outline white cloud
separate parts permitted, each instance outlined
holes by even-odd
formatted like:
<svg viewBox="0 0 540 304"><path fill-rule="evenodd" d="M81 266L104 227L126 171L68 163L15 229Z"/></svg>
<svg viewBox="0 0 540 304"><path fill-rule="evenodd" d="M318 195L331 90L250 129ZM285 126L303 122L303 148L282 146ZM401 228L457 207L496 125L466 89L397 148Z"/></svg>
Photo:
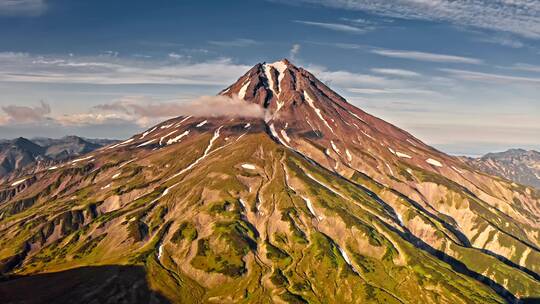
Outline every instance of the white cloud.
<svg viewBox="0 0 540 304"><path fill-rule="evenodd" d="M372 68L371 71L375 73L389 75L393 76L408 77L415 77L420 76L420 74L416 72L407 70L399 69L378 68L377 68Z"/></svg>
<svg viewBox="0 0 540 304"><path fill-rule="evenodd" d="M31 107L30 106L12 105L3 106L1 107L5 115L1 120L2 124L13 123L30 123L37 122L45 120L50 112L51 114L51 109L49 104L41 100L39 106Z"/></svg>
<svg viewBox="0 0 540 304"><path fill-rule="evenodd" d="M311 65L306 68L315 75L320 80L327 83L330 87L334 86L344 88L355 86L360 84L367 85L365 84L381 86L390 85L394 82L384 77L341 70L334 70L336 71L329 70L325 67L316 65Z"/></svg>
<svg viewBox="0 0 540 304"><path fill-rule="evenodd" d="M359 34L364 33L372 29L370 28L362 28L354 26L344 24L334 23L316 22L312 21L296 20L294 22L303 24L305 25L314 26L330 30L342 32L352 33Z"/></svg>
<svg viewBox="0 0 540 304"><path fill-rule="evenodd" d="M478 39L478 41L487 43L498 44L504 46L506 46L512 48L521 48L525 47L525 45L522 41L508 37L500 36L493 36L489 37L485 37L480 39Z"/></svg>
<svg viewBox="0 0 540 304"><path fill-rule="evenodd" d="M285 3L304 3L322 5L335 8L366 11L384 16L398 18L448 22L461 26L472 27L517 34L529 38L540 39L540 1L536 0L396 0L390 1L384 0L276 0Z"/></svg>
<svg viewBox="0 0 540 304"><path fill-rule="evenodd" d="M411 94L420 95L418 94L425 95L434 95L439 94L436 92L431 90L417 89L384 89L362 88L349 88L346 90L352 93L371 95L384 94L397 94L395 95Z"/></svg>
<svg viewBox="0 0 540 304"><path fill-rule="evenodd" d="M540 78L525 77L509 75L496 74L465 70L453 69L442 69L440 70L449 73L453 76L460 79L467 80L471 80L488 83L503 84L507 84L511 83L518 84L536 85L540 84Z"/></svg>
<svg viewBox="0 0 540 304"><path fill-rule="evenodd" d="M454 63L477 64L481 64L482 60L474 58L451 55L445 54L440 54L423 52L415 51L397 50L383 49L372 49L371 52L379 55L389 57L431 62Z"/></svg>
<svg viewBox="0 0 540 304"><path fill-rule="evenodd" d="M65 114L57 117L53 120L63 126L86 126L107 125L122 124L136 120L131 116L126 114L112 113L76 113L74 114ZM137 122L140 124L138 125L145 126L142 120Z"/></svg>
<svg viewBox="0 0 540 304"><path fill-rule="evenodd" d="M236 39L220 41L208 41L208 43L214 45L222 47L247 47L257 45L258 43L257 41L250 39L242 38L238 38Z"/></svg>
<svg viewBox="0 0 540 304"><path fill-rule="evenodd" d="M172 59L176 60L184 58L184 55L173 52L172 52L168 54L168 57Z"/></svg>
<svg viewBox="0 0 540 304"><path fill-rule="evenodd" d="M46 11L47 7L45 0L0 0L0 15L9 16L36 16L41 14Z"/></svg>
<svg viewBox="0 0 540 304"><path fill-rule="evenodd" d="M292 60L296 60L296 58L299 52L300 52L301 46L300 44L294 44L291 49L289 53L290 59Z"/></svg>
<svg viewBox="0 0 540 304"><path fill-rule="evenodd" d="M151 97L143 96L126 96L111 103L98 105L93 108L97 110L101 113L118 113L130 116L134 120L140 121L141 119L145 121L156 119L161 119L184 115L201 116L221 116L264 117L264 111L259 105L246 102L236 97L232 98L225 96L220 95L216 96L204 96L188 101L171 100L167 101L157 101Z"/></svg>
<svg viewBox="0 0 540 304"><path fill-rule="evenodd" d="M511 67L509 68L516 70L524 71L529 72L536 72L540 73L540 65L533 65L521 63L516 63Z"/></svg>
<svg viewBox="0 0 540 304"><path fill-rule="evenodd" d="M170 100L159 100L149 96L125 96L107 103L97 105L86 111L53 115L49 104L41 101L39 106L33 107L29 106L11 105L3 106L2 109L5 115L0 115L0 125L5 126L15 125L24 126L36 126L45 122L49 126L81 127L85 126L126 125L132 124L142 127L147 127L158 123L166 119L184 115L201 116L224 116L264 118L265 112L259 105L247 102L236 97L231 98L226 96L202 96L188 101L180 99Z"/></svg>
<svg viewBox="0 0 540 304"><path fill-rule="evenodd" d="M192 62L183 58L179 54L171 53L168 57L173 60L148 60L144 58L127 58L105 56L87 57L55 56L37 56L21 53L0 53L0 82L64 83L69 84L102 84L106 85L121 84L159 84L190 85L228 85L248 70L250 66L237 64L227 57L200 62Z"/></svg>

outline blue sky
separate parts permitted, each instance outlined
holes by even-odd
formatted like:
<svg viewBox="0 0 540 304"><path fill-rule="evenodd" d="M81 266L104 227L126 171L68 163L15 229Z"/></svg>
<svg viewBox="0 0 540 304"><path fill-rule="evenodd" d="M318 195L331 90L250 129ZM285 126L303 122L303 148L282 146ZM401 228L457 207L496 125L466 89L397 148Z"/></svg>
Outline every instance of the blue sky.
<svg viewBox="0 0 540 304"><path fill-rule="evenodd" d="M58 137L69 134L96 137L124 138L176 113L175 107L203 95L213 95L234 81L257 62L273 61L286 57L311 71L355 105L409 131L421 139L449 153L473 155L515 147L540 149L540 0L406 0L386 1L382 0L194 1L136 1L0 0L0 138L44 136Z"/></svg>

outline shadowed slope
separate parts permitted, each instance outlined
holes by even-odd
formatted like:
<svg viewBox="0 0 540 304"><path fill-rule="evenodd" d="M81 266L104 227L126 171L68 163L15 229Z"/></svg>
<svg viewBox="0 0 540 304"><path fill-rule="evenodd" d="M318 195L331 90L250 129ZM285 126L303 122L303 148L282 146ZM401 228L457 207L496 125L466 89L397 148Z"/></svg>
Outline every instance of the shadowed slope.
<svg viewBox="0 0 540 304"><path fill-rule="evenodd" d="M16 276L0 282L0 303L18 303L35 304L56 303L60 304L75 303L164 303L170 303L164 297L149 289L144 268L135 266L101 266L77 268L58 272L23 276Z"/></svg>

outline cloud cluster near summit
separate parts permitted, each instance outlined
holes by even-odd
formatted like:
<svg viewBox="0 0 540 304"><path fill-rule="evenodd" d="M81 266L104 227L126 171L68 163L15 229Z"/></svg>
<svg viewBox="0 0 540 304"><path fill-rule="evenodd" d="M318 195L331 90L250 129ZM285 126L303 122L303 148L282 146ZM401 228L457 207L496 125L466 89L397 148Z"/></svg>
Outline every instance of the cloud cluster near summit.
<svg viewBox="0 0 540 304"><path fill-rule="evenodd" d="M265 115L264 111L259 105L255 104L249 103L235 96L231 97L219 95L217 96L203 96L187 102L155 102L149 101L144 98L126 98L112 103L99 105L95 106L94 108L101 111L109 112L113 112L125 114L137 119L152 119L191 115L191 116L212 117L223 116L263 118Z"/></svg>

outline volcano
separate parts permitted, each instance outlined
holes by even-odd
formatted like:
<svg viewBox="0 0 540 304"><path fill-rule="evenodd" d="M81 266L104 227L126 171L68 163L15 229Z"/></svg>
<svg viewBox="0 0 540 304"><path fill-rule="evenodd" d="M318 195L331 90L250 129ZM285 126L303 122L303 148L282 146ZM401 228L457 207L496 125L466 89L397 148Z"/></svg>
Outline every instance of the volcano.
<svg viewBox="0 0 540 304"><path fill-rule="evenodd" d="M258 64L219 94L261 106L265 117L219 116L172 118L126 140L3 185L0 190L0 272L6 279L0 282L0 301L39 303L38 298L61 302L91 303L99 296L100 302L199 303L518 303L540 297L540 191L473 169L463 161L432 148L410 134L353 106L307 71L285 60ZM32 286L36 293L23 292L25 286Z"/></svg>

